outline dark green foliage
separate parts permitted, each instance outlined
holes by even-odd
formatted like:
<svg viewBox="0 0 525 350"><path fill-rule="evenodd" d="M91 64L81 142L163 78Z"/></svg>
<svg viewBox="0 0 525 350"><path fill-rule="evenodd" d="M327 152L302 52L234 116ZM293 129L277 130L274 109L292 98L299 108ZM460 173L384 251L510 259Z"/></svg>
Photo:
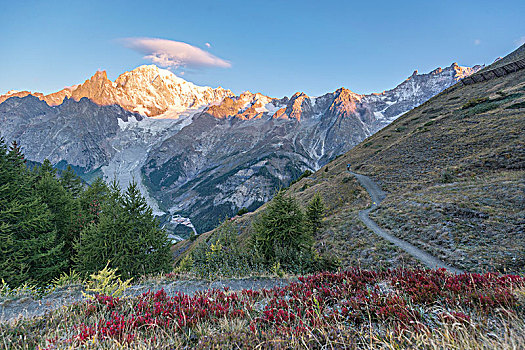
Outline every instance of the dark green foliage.
<svg viewBox="0 0 525 350"><path fill-rule="evenodd" d="M442 170L440 176L440 182L443 183L450 183L454 182L456 178L455 174L453 170L449 168Z"/></svg>
<svg viewBox="0 0 525 350"><path fill-rule="evenodd" d="M109 262L113 268L117 267L125 278L169 270L171 261L170 244L166 232L160 229L157 220L153 217L151 207L150 209L134 181L128 187L125 193L121 194L120 189L116 183L111 184L104 201L100 205L96 222L91 223L82 231L80 239L76 246L78 251L77 259L77 267L79 271L87 273L100 270ZM100 191L106 191L103 186L98 185Z"/></svg>
<svg viewBox="0 0 525 350"><path fill-rule="evenodd" d="M74 253L73 244L79 237L81 227L81 223L78 219L81 215L81 209L79 200L70 192L65 188L56 176L56 169L53 168L50 162L46 159L40 168L35 168L34 173L35 182L34 187L42 202L45 203L51 214L51 222L57 234L57 240L64 243L62 251L62 259L66 262L68 267L72 266Z"/></svg>
<svg viewBox="0 0 525 350"><path fill-rule="evenodd" d="M82 210L81 216L78 220L82 222L83 226L87 226L89 224L97 224L102 203L105 201L109 193L109 188L107 184L101 178L97 178L91 185L82 192L79 198L80 203Z"/></svg>
<svg viewBox="0 0 525 350"><path fill-rule="evenodd" d="M470 100L461 107L463 109L468 109L473 107L484 102L488 101L490 99L487 97L481 97L483 98L478 98L472 99Z"/></svg>
<svg viewBox="0 0 525 350"><path fill-rule="evenodd" d="M63 243L57 240L56 230L52 221L52 214L33 189L31 174L25 166L24 159L19 147L15 142L8 150L3 139L0 139L0 256L0 278L13 287L28 282L43 283L59 275L65 266L65 261L60 260Z"/></svg>
<svg viewBox="0 0 525 350"><path fill-rule="evenodd" d="M508 109L525 109L525 101L523 102L521 102L513 104L505 108Z"/></svg>
<svg viewBox="0 0 525 350"><path fill-rule="evenodd" d="M60 181L62 185L67 191L71 193L73 197L77 198L80 194L83 188L82 181L68 164L66 170L62 171Z"/></svg>
<svg viewBox="0 0 525 350"><path fill-rule="evenodd" d="M471 100L464 105L463 105L462 109L469 109L468 113L471 115L481 114L495 109L501 105L505 103L513 100L523 95L518 93L507 95L502 92L498 92L498 96L494 98L490 99L487 97L480 98Z"/></svg>
<svg viewBox="0 0 525 350"><path fill-rule="evenodd" d="M240 209L239 210L236 215L239 216L241 216L249 212L247 208L244 207Z"/></svg>
<svg viewBox="0 0 525 350"><path fill-rule="evenodd" d="M307 223L304 212L296 200L292 197L285 195L283 191L279 191L269 204L265 211L253 222L254 233L254 247L258 256L259 256L267 263L279 263L284 267L291 267L309 259L312 250L313 240L311 232L307 227Z"/></svg>
<svg viewBox="0 0 525 350"><path fill-rule="evenodd" d="M0 278L13 288L25 283L45 284L77 265L83 272L92 273L102 269L109 260L127 276L169 270L171 260L170 245L165 232L161 230L135 183L131 184L124 195L115 183L110 189L100 178L86 188L70 167L59 174L47 159L40 165L35 165L29 170L19 146L15 143L8 149L4 141L0 139Z"/></svg>
<svg viewBox="0 0 525 350"><path fill-rule="evenodd" d="M308 170L304 171L302 175L300 177L295 180L291 182L290 186L298 182L304 178L306 178L312 175L313 174L312 171Z"/></svg>
<svg viewBox="0 0 525 350"><path fill-rule="evenodd" d="M322 225L322 220L325 216L326 208L320 195L317 192L309 203L306 209L306 217L308 225L314 236L317 234Z"/></svg>

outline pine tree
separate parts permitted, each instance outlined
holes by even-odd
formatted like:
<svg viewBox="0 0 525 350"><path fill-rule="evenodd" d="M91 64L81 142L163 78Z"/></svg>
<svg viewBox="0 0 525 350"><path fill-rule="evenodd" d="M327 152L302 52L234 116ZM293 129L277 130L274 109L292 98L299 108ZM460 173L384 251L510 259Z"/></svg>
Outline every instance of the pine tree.
<svg viewBox="0 0 525 350"><path fill-rule="evenodd" d="M121 196L118 188L107 188L107 189L95 220L89 221L80 233L80 240L75 244L76 254L75 261L78 270L85 273L92 273L103 269L110 260L112 267L119 267L119 258L123 251L121 244L121 236L125 227L124 216L124 212L122 206Z"/></svg>
<svg viewBox="0 0 525 350"><path fill-rule="evenodd" d="M102 269L109 260L111 267L117 267L125 278L168 270L171 263L170 244L166 234L159 226L144 198L140 193L136 183L132 182L123 196L115 180L110 187L101 208L97 223L91 223L82 231L80 240L77 246L77 265L80 271L93 272Z"/></svg>
<svg viewBox="0 0 525 350"><path fill-rule="evenodd" d="M4 140L0 138L0 251L2 255L0 262L0 279L4 279L10 286L17 286L26 282L34 282L45 283L56 277L65 266L65 262L60 259L63 244L57 240L56 233L52 223L52 215L35 190L32 186L31 173L26 169L24 158L19 146L15 143L7 150Z"/></svg>
<svg viewBox="0 0 525 350"><path fill-rule="evenodd" d="M42 201L46 204L52 215L51 221L57 232L57 240L64 243L62 251L63 258L67 263L67 269L71 268L73 263L74 249L74 242L79 239L80 225L77 219L81 213L80 201L72 196L74 194L66 190L56 175L56 169L53 168L50 162L46 159L40 168L34 170L36 181L35 188Z"/></svg>
<svg viewBox="0 0 525 350"><path fill-rule="evenodd" d="M310 233L305 224L306 222L304 214L297 201L293 198L284 194L284 191L279 191L268 205L266 209L253 224L254 232L254 243L256 251L262 258L268 262L272 262L276 260L283 263L279 257L283 252L289 255L291 259L301 253L306 253L311 250L312 244L312 238ZM286 261L287 264L293 264L293 261Z"/></svg>
<svg viewBox="0 0 525 350"><path fill-rule="evenodd" d="M78 198L83 188L82 181L70 166L68 165L66 169L61 174L60 181L63 187L73 195L73 197Z"/></svg>
<svg viewBox="0 0 525 350"><path fill-rule="evenodd" d="M306 209L306 215L308 223L314 237L318 232L322 225L322 220L325 216L326 208L324 204L320 195L317 192L309 203Z"/></svg>
<svg viewBox="0 0 525 350"><path fill-rule="evenodd" d="M171 261L170 242L165 231L160 229L158 221L153 215L152 209L148 205L145 199L142 195L135 181L131 181L123 197L124 209L128 219L127 226L127 240L134 259L129 266L129 271L134 274L141 273L157 273L163 271L169 270Z"/></svg>
<svg viewBox="0 0 525 350"><path fill-rule="evenodd" d="M97 224L102 205L106 199L106 198L109 193L109 187L102 178L99 177L81 193L79 198L82 211L78 220L82 227L86 226L91 223Z"/></svg>

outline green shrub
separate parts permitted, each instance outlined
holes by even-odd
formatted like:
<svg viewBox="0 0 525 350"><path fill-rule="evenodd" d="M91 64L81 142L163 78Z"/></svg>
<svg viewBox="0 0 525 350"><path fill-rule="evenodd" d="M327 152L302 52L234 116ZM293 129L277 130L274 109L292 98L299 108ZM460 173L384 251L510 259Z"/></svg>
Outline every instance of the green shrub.
<svg viewBox="0 0 525 350"><path fill-rule="evenodd" d="M80 238L76 245L77 252L76 261L78 270L83 273L91 273L102 269L106 261L110 260L113 266L119 269L125 278L157 273L166 272L171 269L171 261L170 242L165 231L159 228L159 224L138 188L136 183L132 181L123 195L117 183L113 183L101 207L98 222L88 225L81 233Z"/></svg>
<svg viewBox="0 0 525 350"><path fill-rule="evenodd" d="M326 208L322 199L318 192L316 193L312 199L308 204L306 211L306 216L307 224L311 231L314 236L317 234L322 225L322 220L325 216Z"/></svg>
<svg viewBox="0 0 525 350"><path fill-rule="evenodd" d="M189 272L190 272L193 267L194 263L191 254L189 254L182 258L178 265L174 270L174 273Z"/></svg>
<svg viewBox="0 0 525 350"><path fill-rule="evenodd" d="M62 287L79 284L83 284L83 280L81 275L77 272L74 270L70 270L69 273L63 272L60 276L53 279L51 283L55 289L56 288Z"/></svg>
<svg viewBox="0 0 525 350"><path fill-rule="evenodd" d="M236 215L237 216L241 216L249 212L247 208L244 207L240 209L239 210Z"/></svg>
<svg viewBox="0 0 525 350"><path fill-rule="evenodd" d="M241 245L236 228L233 222L227 220L222 223L214 232L212 236L206 241L201 242L192 252L192 253L179 263L177 270L190 272L202 278L213 279L223 277L241 277L261 273L263 270L249 247L241 247Z"/></svg>
<svg viewBox="0 0 525 350"><path fill-rule="evenodd" d="M313 174L312 171L308 170L307 170L302 173L300 177L290 183L290 186L298 182L304 178L306 178L312 175Z"/></svg>
<svg viewBox="0 0 525 350"><path fill-rule="evenodd" d="M485 102L489 100L489 98L487 97L483 97L481 98L477 98L469 100L469 101L462 106L462 109L468 109L473 107L477 105Z"/></svg>
<svg viewBox="0 0 525 350"><path fill-rule="evenodd" d="M523 102L521 102L513 104L505 108L506 109L525 109L525 101Z"/></svg>
<svg viewBox="0 0 525 350"><path fill-rule="evenodd" d="M285 195L283 191L279 191L268 205L266 209L253 223L255 243L255 248L259 256L265 261L269 263L275 262L276 256L276 249L281 247L286 250L302 251L310 249L313 241L310 232L306 228L306 223L304 213L298 203L293 197Z"/></svg>
<svg viewBox="0 0 525 350"><path fill-rule="evenodd" d="M440 182L443 183L453 183L456 178L455 174L450 168L446 168L448 169L443 170L440 175Z"/></svg>

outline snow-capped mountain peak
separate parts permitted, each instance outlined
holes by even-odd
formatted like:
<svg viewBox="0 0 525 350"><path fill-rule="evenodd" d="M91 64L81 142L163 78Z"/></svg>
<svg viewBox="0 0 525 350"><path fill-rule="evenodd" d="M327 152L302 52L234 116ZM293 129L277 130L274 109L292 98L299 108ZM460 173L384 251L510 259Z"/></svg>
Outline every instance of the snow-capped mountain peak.
<svg viewBox="0 0 525 350"><path fill-rule="evenodd" d="M166 118L177 117L181 114L197 110L211 104L221 102L226 96L233 96L232 92L221 87L215 88L204 86L198 86L179 77L169 70L161 69L154 65L143 65L120 75L114 82L108 79L106 71L98 71L91 77L81 84L72 86L48 95L38 93L11 91L7 94L0 96L0 103L12 96L22 97L31 94L47 102L51 107L61 104L65 98L72 98L77 101L85 97L100 105L119 105L129 111L148 116L157 116Z"/></svg>

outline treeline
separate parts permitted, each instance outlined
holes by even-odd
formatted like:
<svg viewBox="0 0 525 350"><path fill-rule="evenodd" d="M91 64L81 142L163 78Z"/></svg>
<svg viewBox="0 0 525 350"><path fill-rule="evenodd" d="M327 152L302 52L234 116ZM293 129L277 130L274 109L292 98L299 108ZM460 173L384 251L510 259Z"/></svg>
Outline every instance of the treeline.
<svg viewBox="0 0 525 350"><path fill-rule="evenodd" d="M70 167L58 176L48 159L39 167L28 169L19 146L14 142L9 148L4 140L0 138L0 280L13 287L26 283L45 284L64 273L74 270L86 275L103 269L109 261L111 267L117 268L124 278L169 270L171 266L170 244L166 232L160 229L157 220L134 182L123 192L115 181L109 187L102 179L98 179L90 186L85 185Z"/></svg>

